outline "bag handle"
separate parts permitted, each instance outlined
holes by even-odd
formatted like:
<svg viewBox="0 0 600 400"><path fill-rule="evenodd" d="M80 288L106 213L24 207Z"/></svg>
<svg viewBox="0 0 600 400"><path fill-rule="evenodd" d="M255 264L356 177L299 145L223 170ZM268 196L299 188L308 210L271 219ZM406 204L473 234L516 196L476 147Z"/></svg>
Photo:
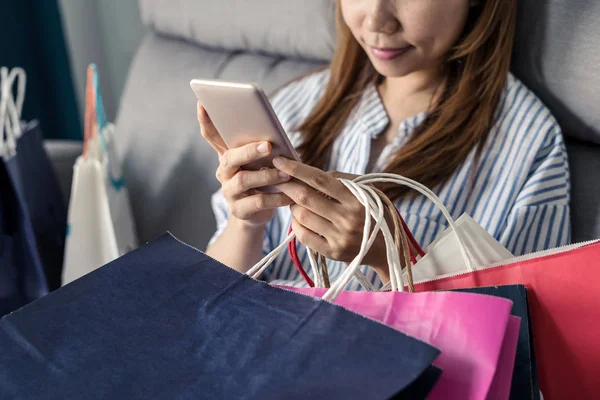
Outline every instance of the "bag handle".
<svg viewBox="0 0 600 400"><path fill-rule="evenodd" d="M84 121L84 132L83 155L84 159L87 159L89 150L89 144L94 136L94 131L96 128L96 120L95 116L96 110L96 101L94 93L93 79L94 75L93 66L92 64L87 67L86 94L85 108Z"/></svg>
<svg viewBox="0 0 600 400"><path fill-rule="evenodd" d="M384 193L377 189L373 188L375 192L382 200L390 213L394 226L394 245L401 250L404 257L404 264L407 268L408 286L410 292L414 291L414 286L412 280L412 263L416 263L416 259L410 246L410 239L407 234L412 235L406 227L405 223L400 214L389 198ZM307 247L307 251L315 279L314 283L305 271L297 254L296 243L295 236L288 244L288 251L297 270L310 287L319 287L330 288L327 272L326 258ZM354 276L367 291L376 291L375 287L366 278L360 270L356 270ZM320 257L320 265L316 266L314 253ZM288 234L292 233L292 226L289 227Z"/></svg>
<svg viewBox="0 0 600 400"><path fill-rule="evenodd" d="M370 174L357 178L356 182L364 184L377 183L393 183L405 186L417 191L429 199L439 208L446 219L450 227L457 237L458 243L466 265L469 270L473 272L473 268L469 254L462 233L456 229L456 224L449 212L437 195L427 187L413 180L398 175L386 173L380 173L378 174ZM327 291L323 297L324 300L333 301L338 296L349 281L354 270L358 268L355 264L351 266L344 273L342 277ZM389 263L391 276L393 275L392 268L396 268L396 265ZM394 286L394 282L391 281L392 290L397 290ZM402 283L402 276L398 281Z"/></svg>
<svg viewBox="0 0 600 400"><path fill-rule="evenodd" d="M324 300L333 301L350 281L360 266L360 263L373 243L377 234L381 229L386 239L386 250L390 272L392 290L404 291L402 268L400 263L397 249L389 245L391 236L383 215L383 209L381 199L369 184L376 183L392 183L405 186L417 191L429 199L439 208L446 219L451 229L455 234L466 265L469 270L473 271L471 260L461 232L457 230L455 222L447 209L437 195L428 188L413 180L398 175L386 173L370 174L359 177L354 180L339 179L365 207L366 215L370 215L375 218L376 223L371 236L369 232L371 228L371 218L365 218L365 224L363 234L363 240L359 253L339 278L323 296ZM246 274L257 279L295 236L293 231L281 244L249 270Z"/></svg>
<svg viewBox="0 0 600 400"><path fill-rule="evenodd" d="M21 115L24 102L26 85L26 73L22 68L16 67L9 71L8 67L1 67L0 73L0 153L4 159L8 159L16 154L17 139L22 135L21 124ZM16 101L13 95L13 83L17 81L17 88Z"/></svg>
<svg viewBox="0 0 600 400"><path fill-rule="evenodd" d="M386 204L394 223L394 243L396 247L402 249L403 263L407 271L407 283L409 292L414 292L414 287L412 273L412 265L414 259L416 262L412 249L410 246L410 240L409 236L410 232L405 229L406 225L403 219L395 206L388 196L375 187L374 190Z"/></svg>
<svg viewBox="0 0 600 400"><path fill-rule="evenodd" d="M375 219L375 227L371 233L371 218L366 218L363 233L363 239L360 252L350 264L342 276L337 282L333 284L328 293L332 290L341 291L340 287L346 286L375 240L379 231L382 230L386 243L386 253L390 270L392 286L394 290L404 290L402 268L399 257L398 250L393 244L393 239L390 232L384 217L384 207L381 199L377 194L374 189L367 185L361 185L357 184L352 181L339 179L358 199L365 208L366 213ZM255 279L259 277L274 260L285 247L295 236L293 231L281 244L247 272L247 274ZM343 280L345 283L341 286L339 282Z"/></svg>
<svg viewBox="0 0 600 400"><path fill-rule="evenodd" d="M419 257L424 257L426 253L420 246L418 242L415 238L410 229L401 215L398 209L396 209L396 213L400 216L402 227L406 234L409 240L411 247L410 256L411 254L411 260L415 265L417 261L414 252L416 252Z"/></svg>

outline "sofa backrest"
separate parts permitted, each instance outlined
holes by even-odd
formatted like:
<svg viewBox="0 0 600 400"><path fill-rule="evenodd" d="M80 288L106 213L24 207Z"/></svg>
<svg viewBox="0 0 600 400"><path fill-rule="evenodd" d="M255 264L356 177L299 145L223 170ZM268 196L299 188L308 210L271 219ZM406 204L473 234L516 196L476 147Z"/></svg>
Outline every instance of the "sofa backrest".
<svg viewBox="0 0 600 400"><path fill-rule="evenodd" d="M307 1L247 0L181 0L175 1L155 0L140 0L142 19L149 28L156 32L202 46L230 52L258 52L288 58L327 60L332 56L335 43L335 30L331 20L335 6L334 0L313 0Z"/></svg>
<svg viewBox="0 0 600 400"><path fill-rule="evenodd" d="M141 13L148 32L133 62L117 119L117 154L123 161L139 235L142 241L149 240L168 230L186 242L203 249L216 227L210 204L210 196L219 186L214 176L217 163L216 155L201 139L196 117L195 98L189 87L189 80L196 77L251 81L258 82L268 93L296 76L326 63L331 57L335 43L334 0L219 0L140 0ZM600 48L593 46L593 34L600 22L600 4L593 0L526 0L520 0L518 37L515 50L514 70L554 111L567 134L587 142L569 144L573 174L573 201L574 239L579 240L600 236L600 187L588 179L591 170L600 171L600 150L590 142L600 143L600 126L594 109L600 102L600 76L594 77L594 61L600 61Z"/></svg>
<svg viewBox="0 0 600 400"><path fill-rule="evenodd" d="M567 138L572 180L572 192L571 211L573 226L573 242L600 238L600 75L597 68L600 63L600 1L593 0L519 0L517 35L513 60L513 72L549 106L558 120Z"/></svg>

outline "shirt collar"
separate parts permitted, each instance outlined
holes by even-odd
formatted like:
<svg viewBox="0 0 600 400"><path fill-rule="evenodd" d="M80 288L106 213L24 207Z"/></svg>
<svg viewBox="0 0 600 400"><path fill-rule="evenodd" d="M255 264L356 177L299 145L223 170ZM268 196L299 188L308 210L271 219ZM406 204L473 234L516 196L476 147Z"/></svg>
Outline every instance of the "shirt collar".
<svg viewBox="0 0 600 400"><path fill-rule="evenodd" d="M389 124L389 117L380 96L375 83L370 83L365 89L361 97L358 108L361 122L364 128L361 132L368 135L372 138L378 137Z"/></svg>
<svg viewBox="0 0 600 400"><path fill-rule="evenodd" d="M390 122L390 120L379 93L376 84L372 82L365 89L358 104L359 121L363 126L361 133L368 135L373 139L377 138L385 129ZM404 139L412 134L415 129L424 121L429 112L423 112L405 120L399 125L396 140Z"/></svg>

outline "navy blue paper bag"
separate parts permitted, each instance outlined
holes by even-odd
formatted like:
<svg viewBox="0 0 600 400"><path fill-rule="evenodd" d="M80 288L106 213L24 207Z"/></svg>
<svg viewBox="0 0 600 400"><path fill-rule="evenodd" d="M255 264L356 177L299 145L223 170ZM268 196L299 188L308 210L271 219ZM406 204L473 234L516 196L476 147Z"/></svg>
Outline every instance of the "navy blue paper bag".
<svg viewBox="0 0 600 400"><path fill-rule="evenodd" d="M15 168L17 157L16 155L0 163L0 313L3 315L48 293L48 288L43 266L38 250L34 231L26 202L23 195L23 186L21 177Z"/></svg>
<svg viewBox="0 0 600 400"><path fill-rule="evenodd" d="M38 121L32 121L22 126L22 135L17 142L16 155L4 162L18 200L23 204L30 220L35 238L37 250L39 254L49 289L54 290L60 287L65 242L67 211L51 162L43 146L43 135Z"/></svg>
<svg viewBox="0 0 600 400"><path fill-rule="evenodd" d="M9 315L0 321L0 398L31 399L63 399L67 398L114 399L387 399L416 384L419 393L428 392L440 373L430 366L439 353L437 349L379 323L318 299L276 288L238 273L168 235L164 236ZM423 377L430 387L423 390Z"/></svg>
<svg viewBox="0 0 600 400"><path fill-rule="evenodd" d="M527 291L524 285L502 285L504 286L473 288L456 290L458 291L482 294L505 298L511 300L513 303L511 314L520 318L521 322L511 388L510 400L540 400L540 395L532 332L531 327L527 297Z"/></svg>
<svg viewBox="0 0 600 400"><path fill-rule="evenodd" d="M0 164L0 316L8 313L47 294L51 290L60 287L66 228L66 210L52 166L43 146L43 136L37 121L22 125L22 135L17 139L16 153L2 160Z"/></svg>

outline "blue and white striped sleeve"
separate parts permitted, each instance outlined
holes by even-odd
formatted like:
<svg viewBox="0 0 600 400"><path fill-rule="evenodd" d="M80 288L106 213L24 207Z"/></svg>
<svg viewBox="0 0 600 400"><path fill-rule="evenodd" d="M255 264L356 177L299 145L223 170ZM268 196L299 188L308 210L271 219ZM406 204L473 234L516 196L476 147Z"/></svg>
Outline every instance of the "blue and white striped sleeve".
<svg viewBox="0 0 600 400"><path fill-rule="evenodd" d="M222 234L226 227L229 215L229 209L226 201L222 193L221 189L220 189L212 195L211 200L211 204L215 218L216 222L217 229L208 243L208 247L210 247L218 237Z"/></svg>
<svg viewBox="0 0 600 400"><path fill-rule="evenodd" d="M565 145L560 129L556 124L535 156L528 179L522 188L508 217L506 230L502 234L500 241L507 249L517 256L557 247L569 244L571 239L570 208L570 181L568 161Z"/></svg>

